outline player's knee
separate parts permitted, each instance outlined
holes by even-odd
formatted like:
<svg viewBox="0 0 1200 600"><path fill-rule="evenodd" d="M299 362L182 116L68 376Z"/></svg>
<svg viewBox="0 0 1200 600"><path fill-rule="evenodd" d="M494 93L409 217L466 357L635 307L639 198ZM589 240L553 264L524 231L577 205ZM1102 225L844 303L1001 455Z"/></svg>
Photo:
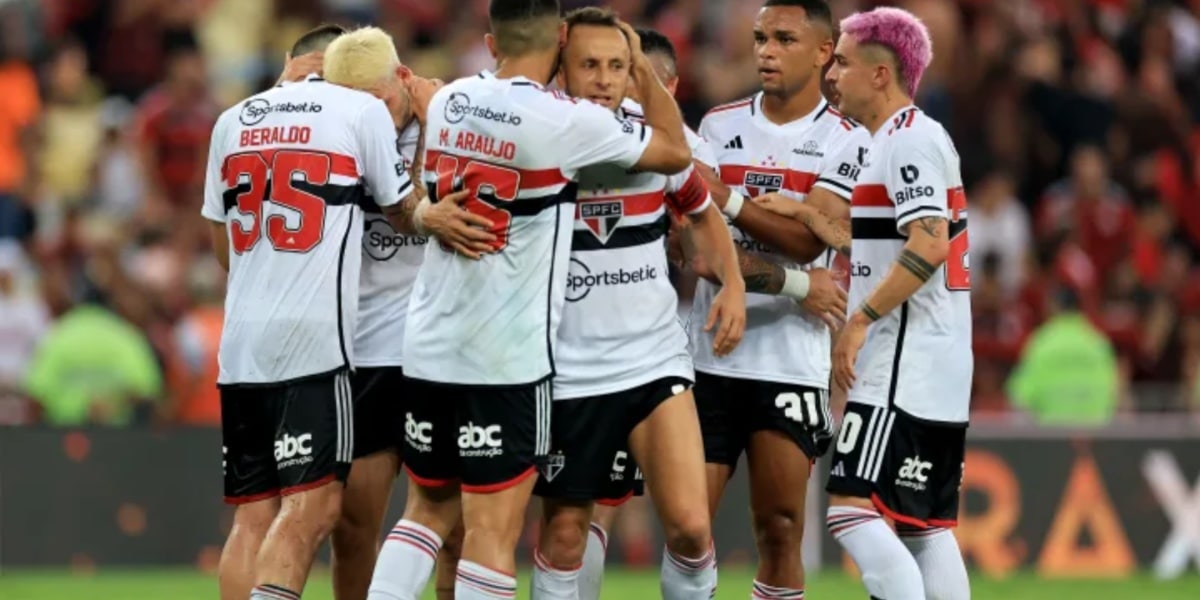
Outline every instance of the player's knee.
<svg viewBox="0 0 1200 600"><path fill-rule="evenodd" d="M278 514L278 506L265 503L254 503L238 506L235 512L231 535L248 536L260 540L265 536Z"/></svg>
<svg viewBox="0 0 1200 600"><path fill-rule="evenodd" d="M440 550L438 559L439 563L445 560L456 562L461 558L464 538L464 530L461 523L452 529L450 534L443 540L443 544Z"/></svg>
<svg viewBox="0 0 1200 600"><path fill-rule="evenodd" d="M313 539L321 540L332 533L342 514L342 497L340 485L328 485L298 494L293 502L285 502L281 517L286 520L289 526L306 534Z"/></svg>
<svg viewBox="0 0 1200 600"><path fill-rule="evenodd" d="M753 515L754 527L759 554L764 560L799 552L800 546L803 536L803 521L795 511L789 510L777 510Z"/></svg>
<svg viewBox="0 0 1200 600"><path fill-rule="evenodd" d="M586 549L588 530L588 524L586 520L567 518L556 518L545 524L540 537L538 550L555 568L568 569L581 563Z"/></svg>
<svg viewBox="0 0 1200 600"><path fill-rule="evenodd" d="M707 512L703 510L689 512L681 517L664 524L666 544L669 549L679 555L693 557L699 556L707 552L712 545L711 526Z"/></svg>

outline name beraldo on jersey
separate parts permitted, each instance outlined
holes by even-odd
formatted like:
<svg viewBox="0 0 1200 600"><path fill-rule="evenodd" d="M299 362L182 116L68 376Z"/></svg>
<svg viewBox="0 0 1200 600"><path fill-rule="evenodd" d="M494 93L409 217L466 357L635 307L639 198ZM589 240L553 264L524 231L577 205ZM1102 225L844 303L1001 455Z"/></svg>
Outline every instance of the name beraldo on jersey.
<svg viewBox="0 0 1200 600"><path fill-rule="evenodd" d="M848 201L862 166L870 139L865 129L845 118L823 99L811 113L786 124L775 124L762 115L762 94L712 109L704 118L699 131L715 153L722 181L748 199L773 191L802 202L814 187L822 188ZM719 287L701 279L698 283L689 327L696 370L716 375L827 388L830 369L830 334L822 319L804 312L792 299L762 294L747 294L747 323L743 340L729 356L718 358L713 354L709 334L702 330ZM789 267L797 266L794 262L730 224L734 240L744 249L774 263ZM830 266L832 254L828 251L805 268Z"/></svg>
<svg viewBox="0 0 1200 600"><path fill-rule="evenodd" d="M332 85L312 75L301 82L282 85L249 98L221 114L211 136L202 213L208 220L225 224L230 243L230 266L220 347L218 383L225 385L278 383L346 368L354 364L352 342L356 328L363 220L360 210L369 196L382 205L392 205L407 196L413 187L399 154L394 126L386 107L370 94Z"/></svg>
<svg viewBox="0 0 1200 600"><path fill-rule="evenodd" d="M869 326L866 340L858 356L855 368L857 379L848 399L878 406L893 404L913 416L932 421L964 423L968 420L973 361L971 334L969 250L966 197L963 190L958 153L942 126L913 106L894 114L875 135L853 196L851 207L854 267L851 272L850 306L859 306L881 281L898 258L906 239L905 233L919 218L931 216L948 219L950 244L947 260L917 292L899 307Z"/></svg>
<svg viewBox="0 0 1200 600"><path fill-rule="evenodd" d="M404 344L405 374L428 381L473 385L519 385L539 382L555 373L554 348L566 294L572 227L579 169L596 164L613 163L628 169L638 161L649 142L649 132L643 124L617 119L612 112L590 102L573 100L525 78L499 79L486 72L452 82L437 92L431 101L426 132L425 181L434 200L463 188L473 194L464 207L492 221L497 238L490 253L476 261L461 258L437 243L428 244L411 298Z"/></svg>
<svg viewBox="0 0 1200 600"><path fill-rule="evenodd" d="M580 174L565 306L555 355L557 366L553 395L556 400L604 395L629 389L666 377L695 378L687 346L687 335L677 317L677 294L667 275L668 265L664 241L670 226L669 209L681 215L695 215L707 209L711 199L699 174L691 167L673 176L627 169L614 165L599 165L586 168ZM640 106L628 100L617 111L618 118L638 125L644 121Z"/></svg>

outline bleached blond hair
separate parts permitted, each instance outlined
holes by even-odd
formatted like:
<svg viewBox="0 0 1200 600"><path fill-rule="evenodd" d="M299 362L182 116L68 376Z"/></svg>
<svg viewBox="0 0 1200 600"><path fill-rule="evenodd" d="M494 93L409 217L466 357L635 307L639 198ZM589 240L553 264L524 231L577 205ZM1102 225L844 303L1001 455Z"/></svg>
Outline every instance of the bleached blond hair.
<svg viewBox="0 0 1200 600"><path fill-rule="evenodd" d="M364 27L343 34L334 39L325 50L323 72L325 79L332 83L360 90L369 90L381 84L401 65L398 54L391 36L378 27Z"/></svg>

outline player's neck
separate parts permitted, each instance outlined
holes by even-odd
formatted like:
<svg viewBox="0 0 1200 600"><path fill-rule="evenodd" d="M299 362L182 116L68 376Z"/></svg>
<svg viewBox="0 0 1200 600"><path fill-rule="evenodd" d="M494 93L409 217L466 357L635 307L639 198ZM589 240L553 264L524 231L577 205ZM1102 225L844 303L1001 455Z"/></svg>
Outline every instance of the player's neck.
<svg viewBox="0 0 1200 600"><path fill-rule="evenodd" d="M902 109L913 104L912 99L905 94L894 91L890 93L881 95L874 107L868 110L860 123L873 135L884 126L889 118Z"/></svg>
<svg viewBox="0 0 1200 600"><path fill-rule="evenodd" d="M518 77L523 77L531 80L539 84L547 84L553 74L556 61L554 52L548 53L536 53L515 57L502 57L498 59L497 68L493 74L496 79L510 79Z"/></svg>
<svg viewBox="0 0 1200 600"><path fill-rule="evenodd" d="M822 100L820 85L811 84L789 96L764 93L762 103L763 115L771 122L777 124L786 124L797 120L813 112Z"/></svg>

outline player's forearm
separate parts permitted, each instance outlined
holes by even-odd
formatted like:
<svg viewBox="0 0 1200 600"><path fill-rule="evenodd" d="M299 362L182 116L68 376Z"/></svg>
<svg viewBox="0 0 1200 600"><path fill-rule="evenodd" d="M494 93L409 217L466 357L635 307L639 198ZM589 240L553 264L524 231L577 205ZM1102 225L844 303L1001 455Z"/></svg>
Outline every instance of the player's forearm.
<svg viewBox="0 0 1200 600"><path fill-rule="evenodd" d="M724 286L734 282L738 285L744 285L742 274L740 269L737 248L720 212L715 206L710 204L708 208L699 214L690 216L691 225L689 229L694 230L693 235L699 236L700 242L696 249L712 267L713 272Z"/></svg>
<svg viewBox="0 0 1200 600"><path fill-rule="evenodd" d="M423 201L427 203L428 199L422 191L415 190L409 194L401 201L395 204L382 208L382 212L392 226L397 232L410 235L417 235L421 234L417 216Z"/></svg>
<svg viewBox="0 0 1200 600"><path fill-rule="evenodd" d="M642 107L647 124L656 131L660 132L670 141L672 145L690 149L684 130L684 124L681 112L676 101L658 78L648 60L643 59L634 61L632 71L638 94L642 101Z"/></svg>
<svg viewBox="0 0 1200 600"><path fill-rule="evenodd" d="M800 221L813 232L816 237L826 245L847 257L851 256L852 237L848 222L830 217L816 209L809 207L809 210L803 211L800 216Z"/></svg>
<svg viewBox="0 0 1200 600"><path fill-rule="evenodd" d="M903 248L897 261L892 265L884 279L857 310L851 318L875 321L891 312L914 295L924 284L936 274L938 269L946 261L947 251L923 239L912 235Z"/></svg>
<svg viewBox="0 0 1200 600"><path fill-rule="evenodd" d="M738 227L758 241L780 252L793 260L802 264L810 263L823 253L827 246L809 227L797 220L780 217L746 200L733 220Z"/></svg>
<svg viewBox="0 0 1200 600"><path fill-rule="evenodd" d="M417 194L422 197L428 197L428 191L424 183L423 176L423 168L425 157L425 126L423 122L420 126L420 131L412 165L410 169L410 176Z"/></svg>

